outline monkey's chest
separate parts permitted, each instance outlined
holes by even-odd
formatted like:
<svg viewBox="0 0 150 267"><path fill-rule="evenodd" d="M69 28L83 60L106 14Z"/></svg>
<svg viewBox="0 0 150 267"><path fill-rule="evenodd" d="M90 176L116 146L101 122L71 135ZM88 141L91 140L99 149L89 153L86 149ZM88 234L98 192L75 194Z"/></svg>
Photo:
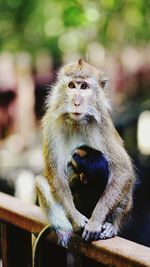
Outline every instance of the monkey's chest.
<svg viewBox="0 0 150 267"><path fill-rule="evenodd" d="M57 142L56 146L60 146L59 147L57 151L59 151L58 156L57 158L60 163L59 165L64 165L64 168L66 168L67 164L71 159L73 152L76 148L80 146L85 145L92 147L96 149L102 150L102 146L100 140L101 139L97 137L95 138L91 138L91 135L90 137L85 134L82 134L76 133L64 139L63 138L58 141L60 142Z"/></svg>
<svg viewBox="0 0 150 267"><path fill-rule="evenodd" d="M67 164L71 159L73 151L79 146L84 145L86 141L84 137L79 135L73 135L73 136L69 138L70 137L64 139L62 138L57 142L56 146L58 146L57 152L58 168L60 167L58 166L64 166L64 169L66 169Z"/></svg>

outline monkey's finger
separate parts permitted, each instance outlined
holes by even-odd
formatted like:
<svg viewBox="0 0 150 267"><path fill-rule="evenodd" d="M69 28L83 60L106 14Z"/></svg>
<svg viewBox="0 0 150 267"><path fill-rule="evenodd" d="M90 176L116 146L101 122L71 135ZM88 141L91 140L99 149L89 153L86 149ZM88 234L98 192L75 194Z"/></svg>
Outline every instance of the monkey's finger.
<svg viewBox="0 0 150 267"><path fill-rule="evenodd" d="M105 239L110 238L114 236L114 231L113 233L112 229L108 229L110 230L107 230L107 232L101 234L101 238Z"/></svg>
<svg viewBox="0 0 150 267"><path fill-rule="evenodd" d="M106 234L108 230L108 232L111 231L115 234L113 235L117 235L117 231L114 225L110 223L108 223L108 228L107 226L105 231L104 229L104 234L106 231Z"/></svg>
<svg viewBox="0 0 150 267"><path fill-rule="evenodd" d="M88 231L84 229L82 236L82 237L85 241L85 239L88 233Z"/></svg>
<svg viewBox="0 0 150 267"><path fill-rule="evenodd" d="M90 241L90 236L91 236L89 231L88 230L84 230L83 235L82 233L82 237L86 242Z"/></svg>
<svg viewBox="0 0 150 267"><path fill-rule="evenodd" d="M94 231L89 231L88 235L89 233L88 238L89 240L87 241L94 241L95 240L96 232L95 231L93 232Z"/></svg>
<svg viewBox="0 0 150 267"><path fill-rule="evenodd" d="M100 239L106 239L111 237L109 233L110 233L110 230L107 229L105 232L100 233L100 237L99 235Z"/></svg>
<svg viewBox="0 0 150 267"><path fill-rule="evenodd" d="M106 221L102 227L102 232L103 232L113 226L112 225L112 224L107 222Z"/></svg>
<svg viewBox="0 0 150 267"><path fill-rule="evenodd" d="M100 238L100 236L101 232L99 231L98 231L94 232L94 234L92 240L93 241L99 240Z"/></svg>
<svg viewBox="0 0 150 267"><path fill-rule="evenodd" d="M90 232L92 231L88 231L87 230L86 235L84 238L85 241L89 242L90 241L94 241L99 240L99 238L100 232L98 231Z"/></svg>
<svg viewBox="0 0 150 267"><path fill-rule="evenodd" d="M104 229L106 230L102 232L100 236L100 238L105 239L113 237L117 235L117 232L115 227L111 224L111 225L107 227L109 228Z"/></svg>
<svg viewBox="0 0 150 267"><path fill-rule="evenodd" d="M105 236L102 234L99 235L99 240L101 240L105 239Z"/></svg>

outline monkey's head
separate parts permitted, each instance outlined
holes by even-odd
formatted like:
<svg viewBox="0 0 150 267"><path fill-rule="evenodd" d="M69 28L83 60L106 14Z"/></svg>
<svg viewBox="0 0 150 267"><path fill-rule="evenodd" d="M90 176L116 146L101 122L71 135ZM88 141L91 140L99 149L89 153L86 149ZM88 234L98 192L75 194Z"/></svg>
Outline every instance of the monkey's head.
<svg viewBox="0 0 150 267"><path fill-rule="evenodd" d="M103 73L94 67L86 63L81 60L77 61L79 62L72 63L65 66L61 68L58 74L58 78L56 84L56 85L53 89L52 96L52 100L50 101L50 105L53 106L53 110L57 116L66 116L72 120L78 121L87 120L90 118L99 121L101 120L100 115L102 108L107 109L109 105L108 100L106 96L105 88L107 83L107 80Z"/></svg>
<svg viewBox="0 0 150 267"><path fill-rule="evenodd" d="M75 184L73 183L88 184L96 184L100 187L99 190L104 190L107 184L109 177L110 173L110 169L108 161L102 152L85 145L84 145L75 149L72 156L71 162L69 162L70 171L71 175L70 174L69 179L70 183Z"/></svg>

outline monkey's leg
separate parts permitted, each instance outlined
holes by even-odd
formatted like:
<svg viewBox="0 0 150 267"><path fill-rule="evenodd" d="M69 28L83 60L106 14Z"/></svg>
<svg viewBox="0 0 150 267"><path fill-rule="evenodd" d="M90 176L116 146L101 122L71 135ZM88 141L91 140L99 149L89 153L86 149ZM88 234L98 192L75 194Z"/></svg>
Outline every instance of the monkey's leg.
<svg viewBox="0 0 150 267"><path fill-rule="evenodd" d="M94 236L94 240L104 239L108 239L113 237L117 235L118 234L121 222L121 220L123 217L127 212L126 210L130 209L129 208L128 206L130 205L130 200L129 198L125 198L113 211L108 217L102 227L102 229L101 233Z"/></svg>
<svg viewBox="0 0 150 267"><path fill-rule="evenodd" d="M71 224L67 218L63 208L62 205L56 202L52 193L51 190L50 186L46 178L42 176L37 176L35 179L36 188L40 205L46 215L47 218L49 223L53 226L57 228L62 228L62 229L71 231L72 229L72 228Z"/></svg>
<svg viewBox="0 0 150 267"><path fill-rule="evenodd" d="M58 242L63 246L67 246L67 244L71 236L72 232L72 226L68 219L67 218L62 206L58 203L55 200L51 191L50 185L49 184L46 178L42 176L37 176L35 179L36 188L38 195L39 203L46 216L51 227L55 229L58 235Z"/></svg>
<svg viewBox="0 0 150 267"><path fill-rule="evenodd" d="M130 194L128 196L124 197L124 198L120 204L114 209L110 216L109 215L106 221L103 225L101 234L100 235L100 239L106 239L111 238L117 235L121 227L121 223L122 219L128 212L131 208L132 204L132 198Z"/></svg>
<svg viewBox="0 0 150 267"><path fill-rule="evenodd" d="M122 220L127 213L131 210L132 204L132 196L131 189L123 198L121 202L115 207L113 209L107 216L103 224L102 225L97 221L97 225L100 225L100 227L98 226L99 227L95 227L95 229L91 231L88 231L85 229L82 235L83 239L86 241L92 241L102 239L106 239L111 238L117 235L118 234L122 224Z"/></svg>

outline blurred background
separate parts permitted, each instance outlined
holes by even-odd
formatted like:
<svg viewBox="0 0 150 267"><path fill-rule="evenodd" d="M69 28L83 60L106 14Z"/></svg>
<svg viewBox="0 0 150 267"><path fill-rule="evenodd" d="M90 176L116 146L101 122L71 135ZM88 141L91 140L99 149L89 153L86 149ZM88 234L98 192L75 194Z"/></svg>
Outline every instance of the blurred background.
<svg viewBox="0 0 150 267"><path fill-rule="evenodd" d="M29 203L36 203L36 196L34 190L34 176L42 172L41 137L40 121L45 111L45 100L50 88L51 83L55 81L55 75L58 68L63 64L82 58L95 66L104 70L109 78L110 96L114 107L112 116L117 129L124 140L126 148L133 160L138 180L134 196L135 202L133 213L135 223L129 225L126 231L126 237L133 240L150 246L150 136L150 4L149 0L126 0L121 1L113 0L74 0L70 1L64 0L0 0L0 7L0 191L16 196Z"/></svg>

